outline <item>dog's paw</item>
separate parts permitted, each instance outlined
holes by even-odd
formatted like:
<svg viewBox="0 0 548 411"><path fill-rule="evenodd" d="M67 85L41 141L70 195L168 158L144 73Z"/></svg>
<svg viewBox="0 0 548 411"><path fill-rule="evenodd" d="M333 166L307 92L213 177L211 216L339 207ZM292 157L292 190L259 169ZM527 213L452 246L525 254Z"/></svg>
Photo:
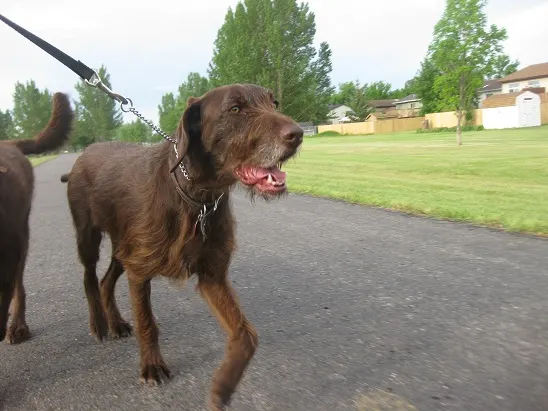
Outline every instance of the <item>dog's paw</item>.
<svg viewBox="0 0 548 411"><path fill-rule="evenodd" d="M107 321L103 317L99 317L93 321L90 321L90 334L95 337L98 342L103 342L107 338L108 332L108 328Z"/></svg>
<svg viewBox="0 0 548 411"><path fill-rule="evenodd" d="M132 326L127 322L123 320L122 320L117 323L110 326L110 332L113 338L118 339L116 338L121 338L130 337L132 334Z"/></svg>
<svg viewBox="0 0 548 411"><path fill-rule="evenodd" d="M231 387L221 383L215 377L212 382L212 386L209 398L209 402L208 404L211 411L225 411L230 404L232 395L234 391Z"/></svg>
<svg viewBox="0 0 548 411"><path fill-rule="evenodd" d="M221 396L213 393L211 393L208 402L208 407L209 411L225 411L228 409L229 403L222 400Z"/></svg>
<svg viewBox="0 0 548 411"><path fill-rule="evenodd" d="M167 381L171 379L171 375L169 370L167 366L163 363L159 364L147 364L141 367L141 372L140 379L141 383L154 386L162 384L163 380Z"/></svg>
<svg viewBox="0 0 548 411"><path fill-rule="evenodd" d="M7 333L7 341L11 344L18 344L24 342L30 338L30 331L28 326L24 323L22 324L14 322L10 326Z"/></svg>

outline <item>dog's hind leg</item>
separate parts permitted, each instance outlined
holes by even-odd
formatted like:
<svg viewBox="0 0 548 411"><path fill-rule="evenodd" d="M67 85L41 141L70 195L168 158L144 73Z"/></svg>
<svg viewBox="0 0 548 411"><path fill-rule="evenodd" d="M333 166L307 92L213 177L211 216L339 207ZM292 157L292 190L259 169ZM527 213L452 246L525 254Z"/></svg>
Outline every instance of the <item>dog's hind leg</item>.
<svg viewBox="0 0 548 411"><path fill-rule="evenodd" d="M124 268L120 261L114 257L112 257L109 267L100 284L101 288L102 303L107 316L109 330L113 337L118 338L127 337L131 335L132 331L131 325L123 319L118 309L115 297L115 286L117 281L124 271Z"/></svg>
<svg viewBox="0 0 548 411"><path fill-rule="evenodd" d="M102 341L107 337L108 331L108 325L104 310L102 305L98 279L96 273L96 266L99 259L99 249L102 238L100 230L86 225L77 231L78 255L84 267L84 286L89 308L89 322L91 334L95 336L98 341Z"/></svg>
<svg viewBox="0 0 548 411"><path fill-rule="evenodd" d="M14 283L0 283L0 341L3 341L7 333L7 325L8 321L9 309L14 290ZM11 267L3 266L0 269L1 271L7 271ZM5 273L0 273L0 276L7 274Z"/></svg>
<svg viewBox="0 0 548 411"><path fill-rule="evenodd" d="M29 235L28 218L27 221L24 236L22 241L20 258L15 279L15 290L11 304L11 311L12 317L7 336L8 342L12 344L18 344L30 338L30 331L25 319L26 307L26 294L23 282L25 268L28 251Z"/></svg>

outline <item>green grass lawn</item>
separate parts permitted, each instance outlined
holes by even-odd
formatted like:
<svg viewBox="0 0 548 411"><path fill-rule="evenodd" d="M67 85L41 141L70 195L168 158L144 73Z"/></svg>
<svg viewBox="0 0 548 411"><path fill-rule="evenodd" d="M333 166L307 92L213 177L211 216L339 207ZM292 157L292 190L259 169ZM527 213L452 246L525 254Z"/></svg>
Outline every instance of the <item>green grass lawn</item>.
<svg viewBox="0 0 548 411"><path fill-rule="evenodd" d="M45 155L41 156L30 156L28 157L34 167L45 162L53 159L57 157L57 155Z"/></svg>
<svg viewBox="0 0 548 411"><path fill-rule="evenodd" d="M538 128L472 132L463 133L463 146L457 147L454 133L436 133L420 134L413 132L386 135L321 137L305 138L300 156L285 166L290 191L333 198L439 218L471 222L477 224L548 236L548 125Z"/></svg>

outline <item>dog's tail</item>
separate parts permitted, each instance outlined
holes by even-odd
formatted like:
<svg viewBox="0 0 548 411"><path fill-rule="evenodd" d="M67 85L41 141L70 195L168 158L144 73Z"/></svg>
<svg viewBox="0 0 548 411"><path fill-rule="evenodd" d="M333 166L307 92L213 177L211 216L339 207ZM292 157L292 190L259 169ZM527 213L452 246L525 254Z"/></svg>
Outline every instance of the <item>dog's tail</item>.
<svg viewBox="0 0 548 411"><path fill-rule="evenodd" d="M59 148L67 141L72 130L74 114L70 104L68 96L62 93L58 92L54 94L52 99L53 103L52 113L49 122L45 128L33 139L15 140L9 140L9 142L19 148L25 155L34 154L41 154Z"/></svg>
<svg viewBox="0 0 548 411"><path fill-rule="evenodd" d="M60 180L64 183L68 182L70 174L71 173L67 173L62 175Z"/></svg>

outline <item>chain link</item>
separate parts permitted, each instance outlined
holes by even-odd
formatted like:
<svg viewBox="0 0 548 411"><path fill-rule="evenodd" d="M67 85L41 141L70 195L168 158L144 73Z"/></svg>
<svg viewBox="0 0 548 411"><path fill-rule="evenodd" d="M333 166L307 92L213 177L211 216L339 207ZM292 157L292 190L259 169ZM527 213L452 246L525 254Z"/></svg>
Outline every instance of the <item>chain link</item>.
<svg viewBox="0 0 548 411"><path fill-rule="evenodd" d="M179 154L177 148L177 141L171 137L166 133L149 120L144 117L138 110L133 107L130 99L126 99L129 101L130 107L125 110L123 102L121 105L121 110L125 112L130 112L136 116L144 122L158 134L165 139L173 144L173 146L177 160L179 160ZM191 181L188 171L181 161L179 163L179 167L183 175L187 181Z"/></svg>

